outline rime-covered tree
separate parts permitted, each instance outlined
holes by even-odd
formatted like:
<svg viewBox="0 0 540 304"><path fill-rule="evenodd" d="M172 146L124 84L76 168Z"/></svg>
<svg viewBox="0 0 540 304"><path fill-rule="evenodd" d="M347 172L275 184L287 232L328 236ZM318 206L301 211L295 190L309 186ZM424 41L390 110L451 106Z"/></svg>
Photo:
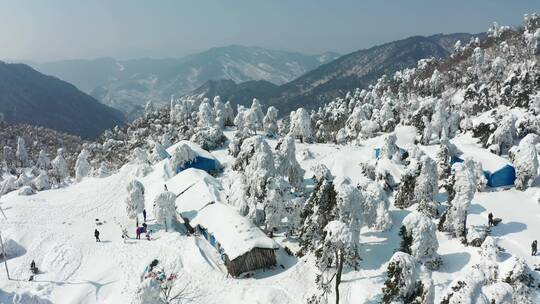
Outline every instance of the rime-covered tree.
<svg viewBox="0 0 540 304"><path fill-rule="evenodd" d="M251 117L250 121L252 121L255 130L262 130L263 128L264 112L263 114L262 108L258 99L254 98L250 109L250 115Z"/></svg>
<svg viewBox="0 0 540 304"><path fill-rule="evenodd" d="M45 170L41 170L39 174L32 182L35 189L39 191L50 189L51 185L50 184L49 178L46 171Z"/></svg>
<svg viewBox="0 0 540 304"><path fill-rule="evenodd" d="M403 252L398 251L393 255L388 264L387 271L387 278L382 289L384 304L404 303L419 304L429 304L434 302L434 288L432 280L418 264L413 256Z"/></svg>
<svg viewBox="0 0 540 304"><path fill-rule="evenodd" d="M267 197L264 203L264 208L266 231L272 231L281 227L282 225L282 221L287 215L287 209L286 201L290 192L290 186L287 181L281 178L278 177L274 178L270 178L267 185Z"/></svg>
<svg viewBox="0 0 540 304"><path fill-rule="evenodd" d="M230 101L227 101L224 106L224 125L227 126L232 126L234 123L234 111L231 105Z"/></svg>
<svg viewBox="0 0 540 304"><path fill-rule="evenodd" d="M394 206L401 209L408 208L416 202L415 197L415 187L417 178L420 173L420 169L417 162L415 161L410 163L405 172L402 176L401 180L401 184L398 189L395 195Z"/></svg>
<svg viewBox="0 0 540 304"><path fill-rule="evenodd" d="M441 218L439 224L439 229L447 232L456 237L460 237L461 238L466 236L466 228L467 210L470 205L476 190L475 178L473 173L465 164L457 163L453 165L454 185L454 195L449 207L445 213Z"/></svg>
<svg viewBox="0 0 540 304"><path fill-rule="evenodd" d="M143 184L137 180L134 179L126 185L127 195L125 200L126 208L126 212L129 218L136 220L136 225L138 228L138 214L143 212L145 205L144 192L145 190Z"/></svg>
<svg viewBox="0 0 540 304"><path fill-rule="evenodd" d="M156 111L152 100L150 100L146 103L144 112L146 117L148 117L154 114L155 112Z"/></svg>
<svg viewBox="0 0 540 304"><path fill-rule="evenodd" d="M305 170L302 169L296 158L296 148L294 138L288 135L287 137L280 139L277 145L275 157L275 166L277 173L285 177L292 186L296 191L303 191L305 187L304 184L304 178Z"/></svg>
<svg viewBox="0 0 540 304"><path fill-rule="evenodd" d="M80 182L84 177L88 176L89 173L91 169L91 167L88 161L88 157L89 155L87 151L88 150L83 149L79 154L76 161L75 166L75 177L77 182Z"/></svg>
<svg viewBox="0 0 540 304"><path fill-rule="evenodd" d="M451 163L450 165L451 157L450 152L447 146L442 144L440 144L437 153L437 169L439 180L443 181L445 180L450 176L451 172Z"/></svg>
<svg viewBox="0 0 540 304"><path fill-rule="evenodd" d="M52 171L54 176L57 180L57 182L61 183L62 182L67 178L69 177L69 172L68 165L65 159L63 154L64 152L62 148L61 148L57 150L57 154L56 156L51 163L52 167Z"/></svg>
<svg viewBox="0 0 540 304"><path fill-rule="evenodd" d="M523 190L531 186L538 174L538 152L536 148L536 144L538 141L538 136L534 134L527 134L520 142L517 148L514 152L513 161L516 172L516 182L515 180L516 189Z"/></svg>
<svg viewBox="0 0 540 304"><path fill-rule="evenodd" d="M278 115L278 111L276 107L270 106L267 110L267 112L263 120L263 128L266 133L266 135L270 137L274 137L277 135L278 129L277 121Z"/></svg>
<svg viewBox="0 0 540 304"><path fill-rule="evenodd" d="M20 167L27 167L30 165L30 161L28 155L27 149L26 148L24 139L22 137L18 137L17 140L17 145L16 156L18 163Z"/></svg>
<svg viewBox="0 0 540 304"><path fill-rule="evenodd" d="M377 182L367 182L359 186L364 199L359 201L363 216L363 223L374 231L385 231L390 229L393 224L389 211L390 202L386 193Z"/></svg>
<svg viewBox="0 0 540 304"><path fill-rule="evenodd" d="M427 156L422 156L420 163L420 172L416 179L416 183L414 189L414 202L421 203L422 211L427 215L434 217L436 216L437 205L434 199L435 196L438 191L438 180L437 167L435 162L431 158Z"/></svg>
<svg viewBox="0 0 540 304"><path fill-rule="evenodd" d="M37 165L39 169L44 170L49 170L51 167L51 162L46 152L42 149L43 150L40 150L37 161Z"/></svg>
<svg viewBox="0 0 540 304"><path fill-rule="evenodd" d="M384 136L383 140L383 144L380 149L380 158L387 158L391 160L393 159L397 161L401 161L401 157L399 153L399 148L396 143L397 139L396 135L393 133Z"/></svg>
<svg viewBox="0 0 540 304"><path fill-rule="evenodd" d="M303 108L296 109L298 110L290 112L290 121L289 134L300 139L301 142L306 142L310 140L312 135L311 126L311 120L309 115L307 111Z"/></svg>
<svg viewBox="0 0 540 304"><path fill-rule="evenodd" d="M410 242L410 246L406 252L413 256L427 267L431 269L436 269L441 265L441 260L437 253L438 246L439 246L436 234L437 226L432 222L431 218L422 213L417 211L413 211L404 218L402 223L405 230L402 236L402 242L409 238Z"/></svg>
<svg viewBox="0 0 540 304"><path fill-rule="evenodd" d="M154 210L154 214L156 221L159 225L164 226L166 231L169 229L171 229L175 219L176 219L176 207L175 203L176 199L176 196L173 192L165 191L156 196L155 200Z"/></svg>
<svg viewBox="0 0 540 304"><path fill-rule="evenodd" d="M199 109L197 114L198 122L198 126L201 127L210 127L215 125L215 121L214 114L208 100L204 100L199 106Z"/></svg>

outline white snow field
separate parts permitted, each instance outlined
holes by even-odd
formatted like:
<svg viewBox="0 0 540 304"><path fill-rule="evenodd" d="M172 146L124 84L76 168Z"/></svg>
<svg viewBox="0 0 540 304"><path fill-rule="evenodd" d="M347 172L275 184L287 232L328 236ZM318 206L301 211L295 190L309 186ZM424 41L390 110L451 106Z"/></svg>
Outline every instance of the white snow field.
<svg viewBox="0 0 540 304"><path fill-rule="evenodd" d="M203 237L186 235L185 230L164 232L155 224L152 213L154 197L162 191L166 182L171 192L178 193L199 179L203 179L177 199L177 204L196 204L204 196L218 204L223 204L220 182L227 177L227 169L233 160L224 149L211 152L225 167L224 174L215 179L196 170L186 171L169 180L164 180L163 163L155 164L153 173L138 179L145 186L145 201L150 227L154 232L151 240L135 240L135 221L127 218L124 200L127 194L126 185L135 177L136 165L126 165L118 172L106 178L87 177L80 182L61 189L43 191L31 196L20 196L14 191L2 197L2 207L8 220L0 220L2 237L21 246L18 256L8 259L11 280L7 280L2 264L0 270L0 303L11 303L15 294L26 294L27 303L38 303L39 299L56 303L130 303L135 294L146 266L155 258L170 272L179 273L182 283L189 284L196 295L192 303L303 303L316 291L315 278L316 270L310 257L299 258L289 257L281 247L277 253L278 266L270 270L260 270L248 278L233 278L227 275L224 265L214 248ZM523 192L512 189L491 189L477 193L469 210L468 225L487 224L487 215L490 211L503 222L492 229L492 235L506 251L500 260L501 264L513 256L524 258L531 267L540 262L530 254L531 241L540 237L540 208L537 201L540 184L536 184ZM402 220L411 210L392 209L393 228L386 232L374 232L364 229L361 236L362 258L359 271L346 271L341 287L342 303L380 303L387 263L400 244L398 233ZM343 146L328 144L297 144L297 158L306 172L306 184L311 185L312 165L323 162L337 178L349 177L355 183L363 178L359 163L373 158L373 149L381 146L382 138L377 137L363 142L358 146ZM449 284L464 270L480 260L479 248L466 246L438 231L439 252L444 264L440 269L432 273L435 286L435 303L439 302ZM229 219L227 212L219 213L219 209L229 206L218 206L199 215L216 227L221 225L220 218ZM397 129L399 147L412 143L415 136L414 128L404 127ZM33 281L27 281L30 275L29 266L34 259L41 272ZM131 239L125 242L121 239L121 227L127 227ZM94 228L100 231L101 243L94 241ZM400 176L404 168L395 165L391 171ZM257 232L250 235L257 241L266 238ZM314 157L304 159L306 148ZM283 237L276 237L277 243L284 245ZM296 244L287 241L287 247L298 248ZM232 250L241 250L244 245L239 243ZM270 140L270 145L275 146L275 141ZM233 131L225 133L229 138Z"/></svg>

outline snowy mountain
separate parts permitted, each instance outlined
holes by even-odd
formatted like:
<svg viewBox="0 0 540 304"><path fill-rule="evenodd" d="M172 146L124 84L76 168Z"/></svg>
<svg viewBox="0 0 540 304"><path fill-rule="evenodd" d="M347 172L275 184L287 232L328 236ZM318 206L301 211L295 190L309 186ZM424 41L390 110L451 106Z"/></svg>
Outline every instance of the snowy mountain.
<svg viewBox="0 0 540 304"><path fill-rule="evenodd" d="M74 60L54 62L39 64L33 62L32 66L43 73L53 75L72 83L97 99L108 105L127 113L130 118L134 118L142 114L142 108L149 99L158 104L168 103L171 95L180 95L188 93L210 80L228 79L238 82L265 80L277 84L283 84L317 67L338 57L338 54L329 52L319 55L305 55L292 52L273 50L256 47L249 47L233 45L225 47L213 48L207 51L176 59L157 59L117 60L109 58L90 60Z"/></svg>
<svg viewBox="0 0 540 304"><path fill-rule="evenodd" d="M254 97L258 98L266 105L273 105L284 113L286 113L299 107L314 109L349 90L356 88L366 88L384 74L390 75L401 69L415 66L418 60L431 57L440 58L447 58L453 50L456 41L468 42L472 37L483 36L483 34L475 35L464 33L447 34L439 34L427 37L417 36L376 46L365 50L360 50L340 57L335 60L322 65L290 82L283 84L277 89L268 90L265 86L259 92L260 84L256 83L238 83L236 89L230 84L221 91L216 89L212 83L206 84L191 93L195 95L220 96L225 100L230 100L235 104L249 104Z"/></svg>
<svg viewBox="0 0 540 304"><path fill-rule="evenodd" d="M87 138L94 138L98 136L105 130L123 124L124 119L122 114L116 110L104 105L67 82L40 73L25 64L11 64L0 62L0 113L3 113L4 120L9 123L24 123L44 127Z"/></svg>

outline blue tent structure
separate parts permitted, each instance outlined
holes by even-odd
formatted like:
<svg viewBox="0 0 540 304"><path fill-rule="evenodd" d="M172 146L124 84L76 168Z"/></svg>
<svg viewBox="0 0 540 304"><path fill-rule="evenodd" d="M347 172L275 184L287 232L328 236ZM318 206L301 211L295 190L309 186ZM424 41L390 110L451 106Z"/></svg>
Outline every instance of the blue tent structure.
<svg viewBox="0 0 540 304"><path fill-rule="evenodd" d="M487 186L492 187L510 186L514 185L514 182L516 178L515 168L509 164L507 164L492 172L484 169L484 174L487 180ZM456 156L452 156L450 162L451 164L465 162L462 158Z"/></svg>
<svg viewBox="0 0 540 304"><path fill-rule="evenodd" d="M164 152L167 153L167 158L171 158L174 154L176 149L181 145L186 145L194 152L195 156L192 160L187 162L182 165L175 168L169 168L169 164L165 164L167 174L169 178L173 175L177 174L186 169L193 168L203 170L209 173L213 173L218 172L222 169L221 165L217 159L213 155L196 144L192 142L188 141L182 141L170 147Z"/></svg>
<svg viewBox="0 0 540 304"><path fill-rule="evenodd" d="M209 158L199 155L197 155L194 160L185 164L181 167L175 168L175 172L178 173L186 169L190 168L194 168L203 170L207 172L215 172L220 170L220 166L219 162L215 159L213 158Z"/></svg>

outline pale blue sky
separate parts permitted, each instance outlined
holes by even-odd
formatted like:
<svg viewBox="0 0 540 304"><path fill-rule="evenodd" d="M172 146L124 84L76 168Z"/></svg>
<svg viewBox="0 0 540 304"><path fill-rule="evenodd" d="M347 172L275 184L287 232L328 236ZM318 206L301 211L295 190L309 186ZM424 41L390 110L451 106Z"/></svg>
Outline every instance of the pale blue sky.
<svg viewBox="0 0 540 304"><path fill-rule="evenodd" d="M0 0L0 59L14 59L49 60L75 58L91 58L107 56L120 58L155 57L178 57L213 47L234 44L250 45L312 53L331 51L345 53L377 44L419 34L485 31L494 20L505 25L521 25L523 13L540 11L540 0L532 0L336 0L332 1L310 0L154 0Z"/></svg>

